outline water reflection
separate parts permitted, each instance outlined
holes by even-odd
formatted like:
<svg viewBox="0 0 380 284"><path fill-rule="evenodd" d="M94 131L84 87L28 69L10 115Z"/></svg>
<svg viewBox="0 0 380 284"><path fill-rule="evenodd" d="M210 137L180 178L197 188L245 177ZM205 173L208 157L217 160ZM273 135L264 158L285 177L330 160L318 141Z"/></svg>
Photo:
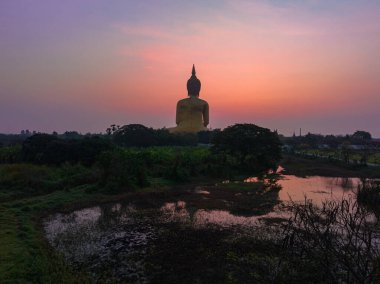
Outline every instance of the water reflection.
<svg viewBox="0 0 380 284"><path fill-rule="evenodd" d="M360 183L360 179L358 178L323 177L315 176L304 178L293 176L285 176L284 179L278 180L283 189L279 193L280 200L286 202L291 200L297 202L301 202L305 200L305 196L308 200L312 200L314 204L321 206L324 201L333 199L338 201L353 195L357 187Z"/></svg>
<svg viewBox="0 0 380 284"><path fill-rule="evenodd" d="M154 240L159 237L163 228L175 229L170 225L174 224L196 229L216 228L222 230L228 230L236 234L257 232L268 227L274 219L278 223L288 218L290 213L283 209L281 204L274 206L272 202L260 215L253 210L258 206L254 201L266 194L285 203L291 200L297 202L304 202L305 196L319 206L327 199L341 200L353 193L360 181L356 178L342 178L316 177L301 178L293 176L286 176L277 182L283 187L267 193L274 188L269 187L254 191L249 189L237 190L238 184L224 184L223 189L215 187L195 187L191 193L186 192L182 196L177 194L174 201L160 203L158 207L140 208L134 203L121 203L109 204L75 211L69 214L56 214L47 218L44 224L47 238L53 247L63 254L67 260L79 269L83 267L91 273L95 281L102 281L101 275L106 272L110 275L116 275L121 282L138 283L143 283L147 281L145 274L145 261L148 249ZM250 213L245 216L231 213L237 210L232 211L234 202ZM246 179L248 183L257 179ZM270 185L272 181L263 181ZM270 202L263 198L262 202Z"/></svg>
<svg viewBox="0 0 380 284"><path fill-rule="evenodd" d="M166 203L160 208L160 212L164 213L163 214L161 218L162 223L163 222L181 222L183 223L191 221L190 214L186 208L186 202L182 201L178 201L174 203Z"/></svg>
<svg viewBox="0 0 380 284"><path fill-rule="evenodd" d="M67 214L57 214L49 218L46 223L46 228L48 239L57 239L60 234L69 231L74 232L79 230L95 232L93 228L115 226L119 224L132 224L136 222L135 215L141 213L141 209L136 208L133 204L124 204L117 203L99 207L87 208ZM313 177L303 178L292 176L286 176L277 182L283 187L278 193L278 200L285 202L289 201L304 202L305 198L312 200L316 205L321 205L323 201L330 199L340 200L353 194L360 182L359 178L336 178L315 176ZM249 217L236 216L225 210L206 210L202 208L190 208L183 199L176 202L169 202L164 204L159 210L162 215L160 220L167 222L185 222L192 221L195 226L202 226L209 223L218 224L224 227L230 224L253 224L258 220L257 216ZM208 197L205 202L213 202L219 192L213 193L200 187L196 187L194 192ZM245 199L250 193L239 192L232 195L236 198L241 198ZM269 216L278 216L278 207L274 207ZM245 182L250 182L257 181L257 178L248 178ZM222 200L227 204L231 200ZM230 198L223 195L224 199ZM143 215L147 218L146 211ZM95 237L94 233L91 237Z"/></svg>

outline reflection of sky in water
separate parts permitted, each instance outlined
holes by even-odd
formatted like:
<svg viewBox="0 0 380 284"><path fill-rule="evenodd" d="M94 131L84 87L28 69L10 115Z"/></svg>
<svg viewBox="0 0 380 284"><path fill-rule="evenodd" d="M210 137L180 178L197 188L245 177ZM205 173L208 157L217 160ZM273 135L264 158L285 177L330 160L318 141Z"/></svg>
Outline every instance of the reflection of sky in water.
<svg viewBox="0 0 380 284"><path fill-rule="evenodd" d="M296 202L301 202L305 200L305 197L312 200L314 204L321 205L323 201L328 199L341 200L342 198L346 198L354 192L360 182L360 178L349 178L327 177L314 176L305 178L303 178L292 176L284 176L286 177L278 182L282 187L279 193L279 199L282 201L288 201L292 200Z"/></svg>
<svg viewBox="0 0 380 284"><path fill-rule="evenodd" d="M191 218L190 219L190 214L186 208L186 202L182 201L179 201L174 203L166 203L162 206L160 210L163 214L163 215L160 221L163 222L189 222Z"/></svg>
<svg viewBox="0 0 380 284"><path fill-rule="evenodd" d="M100 217L102 213L101 209L98 205L97 207L87 208L75 211L69 214L56 214L49 217L45 223L45 229L48 235L48 238L55 239L57 235L58 235L66 231L74 225L81 227L82 226L90 227L88 226L94 226L94 224Z"/></svg>
<svg viewBox="0 0 380 284"><path fill-rule="evenodd" d="M286 202L291 200L295 202L304 202L305 198L312 200L315 205L322 205L323 201L334 199L338 201L343 198L347 198L353 194L360 182L359 178L322 177L318 176L304 178L293 176L286 176L278 183L283 187L279 192L279 200ZM162 221L171 222L177 222L188 223L197 228L206 227L212 225L220 226L225 228L234 226L249 227L253 227L262 225L262 220L270 218L282 218L286 219L290 217L290 213L281 210L281 206L275 206L273 211L267 214L259 216L242 216L234 215L225 210L209 210L199 209L192 212L186 205L185 201L177 201L179 202L167 203L159 210L164 213ZM253 177L245 180L245 182L256 182L257 178ZM200 189L196 189L196 193L200 193Z"/></svg>
<svg viewBox="0 0 380 284"><path fill-rule="evenodd" d="M224 210L210 210L198 209L191 215L186 207L186 203L183 201L179 201L175 203L167 203L162 206L160 210L163 214L162 222L177 222L188 223L197 228L201 228L210 225L218 225L223 227L227 227L237 225L251 226L256 224L257 217L250 217L236 216Z"/></svg>
<svg viewBox="0 0 380 284"><path fill-rule="evenodd" d="M286 176L278 182L283 187L279 192L279 199L286 202L292 200L296 202L303 202L305 198L310 199L317 205L321 205L323 201L331 199L340 200L347 197L352 194L360 182L359 178L347 178L325 177L316 176L304 178L293 176ZM72 232L83 231L96 232L95 227L102 223L121 223L125 224L133 221L129 215L138 211L138 209L129 204L123 207L119 202L110 206L107 210L98 206L75 211L69 214L57 214L49 218L46 223L45 229L49 239L55 239L64 232L69 230ZM164 204L160 210L162 214L160 218L160 222L175 222L190 223L196 227L206 226L212 224L224 227L240 225L241 226L256 226L261 217L269 218L274 217L288 217L288 215L281 211L277 205L271 213L261 216L255 216L247 217L234 215L224 210L206 210L202 209L194 210L187 208L185 201L176 201L178 202ZM194 192L203 195L207 195L213 198L209 191L205 191L200 187L196 187ZM249 182L255 181L255 177L247 180Z"/></svg>
<svg viewBox="0 0 380 284"><path fill-rule="evenodd" d="M232 214L225 210L207 210L203 209L191 210L186 207L186 202L182 201L170 203L166 203L159 209L162 213L161 222L179 222L184 224L188 224L195 228L203 228L211 226L216 226L224 228L233 227L239 227L244 228L262 226L261 218L288 218L289 216L287 213L282 211L277 207L271 212L265 215L257 216L240 216Z"/></svg>
<svg viewBox="0 0 380 284"><path fill-rule="evenodd" d="M257 225L257 217L250 217L236 216L232 214L227 211L221 210L212 210L208 211L201 209L196 211L193 217L193 223L195 227L202 227L206 226L210 224L218 225L223 227L240 226L253 226Z"/></svg>

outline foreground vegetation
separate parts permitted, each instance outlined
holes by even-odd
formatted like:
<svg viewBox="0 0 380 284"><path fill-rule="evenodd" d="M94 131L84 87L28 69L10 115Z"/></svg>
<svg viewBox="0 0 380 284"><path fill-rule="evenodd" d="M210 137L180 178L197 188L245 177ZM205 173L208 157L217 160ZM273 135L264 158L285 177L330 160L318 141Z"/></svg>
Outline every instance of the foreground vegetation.
<svg viewBox="0 0 380 284"><path fill-rule="evenodd" d="M223 131L212 133L213 137L201 136L202 141L213 142L214 146L206 145L196 146L199 137L190 136L182 137L172 136L165 130L154 132L147 128L134 125L127 127L114 127L109 129L109 136L101 137L62 138L55 135L37 134L26 139L22 145L8 145L0 149L0 282L65 283L86 283L92 281L84 271L73 271L65 262L62 256L51 250L44 237L42 219L52 212L67 212L87 206L121 200L157 200L186 193L189 184L208 184L227 179L232 180L261 174L269 169L276 169L281 157L280 143L277 134L266 129L250 125L234 125ZM325 268L314 253L312 259L305 258L289 239L301 241L307 236L308 240L319 241L318 234L306 232L298 228L310 224L310 218L292 220L300 226L288 227L282 236L287 239L285 246L280 242L258 237L247 238L241 237L232 242L223 240L224 234L218 230L195 231L188 228L179 228L174 232L178 238L184 242L182 247L176 246L163 236L159 243L151 253L151 270L156 280L174 282L178 275L164 275L161 271L183 271L183 283L192 283L191 272L182 265L185 251L194 260L193 264L205 275L202 279L233 283L256 282L322 282L328 279L326 275L319 272ZM209 209L219 208L226 196L231 200L229 210L237 214L246 215L268 212L276 203L279 188L274 187L268 192L264 182L248 184L221 184L219 188L210 188L210 192L220 196L217 202L207 204ZM380 173L369 168L351 168L337 164L327 164L323 161L304 159L293 156L285 156L284 165L288 172L304 175L325 173L336 176L375 176ZM378 188L370 186L363 189L360 202L373 205L367 208L372 213L377 206ZM370 257L371 266L364 276L370 281L376 279L378 255L374 252ZM349 281L360 282L349 270ZM337 259L322 254L323 258L333 262ZM199 198L188 199L195 203L205 202ZM211 273L206 267L211 265L217 268ZM303 207L295 207L301 215Z"/></svg>
<svg viewBox="0 0 380 284"><path fill-rule="evenodd" d="M305 204L292 204L291 209L294 213L285 228L284 235L284 245L287 261L292 263L292 267L308 270L315 278L334 283L378 283L380 279L380 272L379 268L380 262L379 232L378 223L373 217L373 212L362 206L354 199L350 198L346 200L337 201L333 200L325 201L321 207L314 206L311 201L305 200ZM313 268L315 272L311 272Z"/></svg>

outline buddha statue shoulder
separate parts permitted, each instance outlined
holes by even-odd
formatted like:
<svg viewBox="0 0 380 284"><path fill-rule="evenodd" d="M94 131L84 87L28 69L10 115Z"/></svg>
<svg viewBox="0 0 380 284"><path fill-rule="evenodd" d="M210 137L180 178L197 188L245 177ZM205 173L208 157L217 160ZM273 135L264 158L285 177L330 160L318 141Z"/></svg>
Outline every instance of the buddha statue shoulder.
<svg viewBox="0 0 380 284"><path fill-rule="evenodd" d="M176 109L176 122L177 126L170 129L171 132L176 133L195 133L201 131L208 131L207 126L209 123L209 106L207 102L199 98L199 95L201 87L201 82L196 76L195 66L193 64L192 75L187 83L188 98L182 99L178 101Z"/></svg>

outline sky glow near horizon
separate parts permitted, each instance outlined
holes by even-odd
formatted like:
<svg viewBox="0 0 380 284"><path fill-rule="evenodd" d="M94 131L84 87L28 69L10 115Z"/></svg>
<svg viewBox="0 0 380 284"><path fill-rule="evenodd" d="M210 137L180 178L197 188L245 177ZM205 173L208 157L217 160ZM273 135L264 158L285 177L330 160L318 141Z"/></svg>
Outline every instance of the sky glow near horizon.
<svg viewBox="0 0 380 284"><path fill-rule="evenodd" d="M210 103L210 127L222 128L235 123L252 123L290 135L301 128L303 133L346 134L360 129L369 131L376 137L380 137L380 2L367 0L359 1L280 0L264 1L232 0L189 1L55 0L1 0L0 8L0 133L16 133L23 129L46 132L72 130L83 132L103 132L111 124L139 123L156 128L175 126L175 107L178 100L187 96L186 85L194 62L202 86L200 97Z"/></svg>

